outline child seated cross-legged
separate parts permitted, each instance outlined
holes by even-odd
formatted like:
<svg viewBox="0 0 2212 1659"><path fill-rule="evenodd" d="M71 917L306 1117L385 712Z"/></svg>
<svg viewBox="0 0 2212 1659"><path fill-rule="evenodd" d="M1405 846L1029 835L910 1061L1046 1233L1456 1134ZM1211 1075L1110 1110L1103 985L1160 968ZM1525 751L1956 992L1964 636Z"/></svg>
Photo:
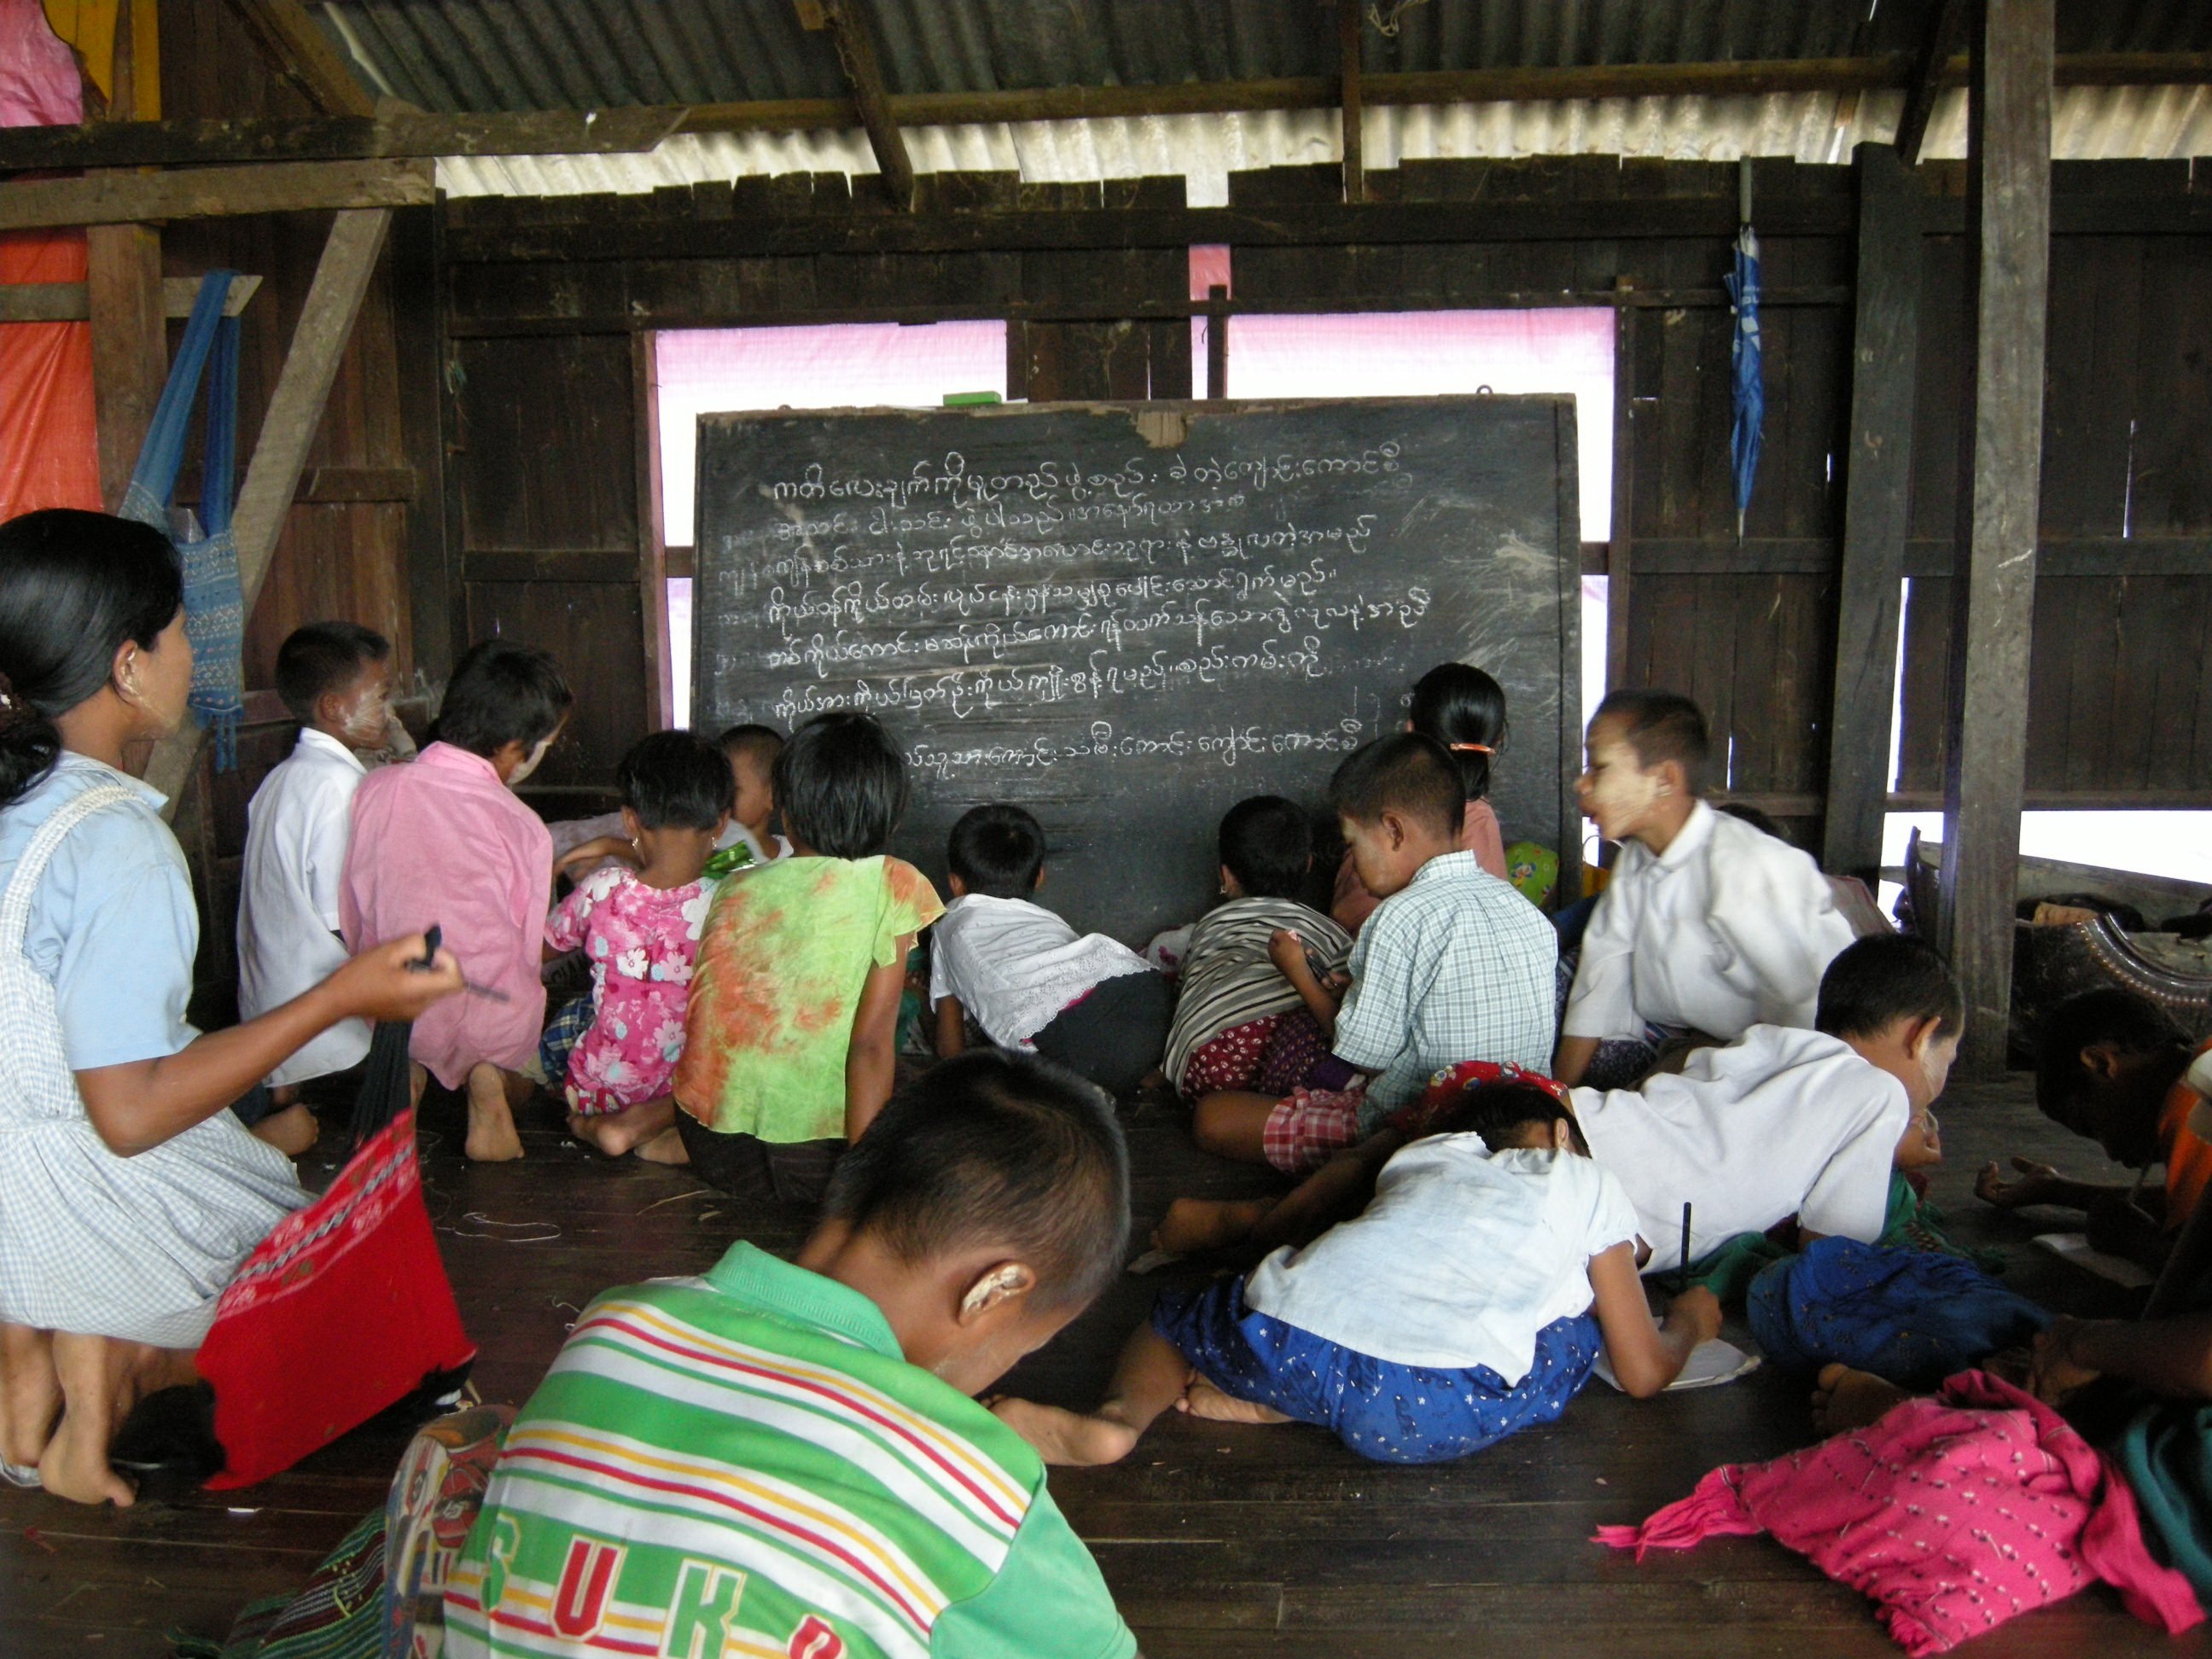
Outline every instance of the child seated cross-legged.
<svg viewBox="0 0 2212 1659"><path fill-rule="evenodd" d="M475 1523L447 1582L444 1651L455 1659L503 1655L1021 1656L1024 1659L1128 1659L1136 1647L1091 1555L1055 1504L1036 1452L972 1397L1065 1326L1118 1273L1127 1230L1127 1157L1110 1106L1095 1091L1022 1056L974 1053L933 1069L895 1098L836 1168L821 1220L790 1262L740 1242L706 1273L618 1288L593 1299L506 1437ZM796 865L821 865L802 811Z"/></svg>
<svg viewBox="0 0 2212 1659"><path fill-rule="evenodd" d="M467 1089L467 1157L496 1162L524 1155L511 1111L537 1082L537 1046L544 1019L541 939L553 877L552 842L544 824L513 792L534 770L568 720L574 696L549 655L496 638L472 646L454 665L429 745L412 763L374 772L358 787L341 895L342 932L356 952L437 925L472 989L436 1006L414 1024L410 1044L418 1094L428 1071L445 1087Z"/></svg>
<svg viewBox="0 0 2212 1659"><path fill-rule="evenodd" d="M686 1001L714 884L702 872L730 811L734 791L729 766L714 744L690 732L668 731L647 736L623 757L617 774L624 823L639 867L617 863L590 872L554 911L544 931L548 957L581 947L592 970L593 1022L569 1053L564 1087L572 1133L613 1156L633 1151L652 1162L684 1162L669 1085L684 1046Z"/></svg>
<svg viewBox="0 0 2212 1659"><path fill-rule="evenodd" d="M1808 854L1734 817L1715 811L1698 793L1709 744L1705 719L1690 700L1668 691L1613 691L1600 705L1587 730L1588 767L1577 786L1582 805L1606 839L1622 843L1619 860L1582 937L1580 960L1565 1003L1553 1076L1567 1084L1632 1085L1652 1058L1627 1075L1585 1076L1601 1044L1643 1038L1649 1027L1672 1036L1732 1043L1753 1025L1809 1026L1822 970L1855 937L1825 878Z"/></svg>
<svg viewBox="0 0 2212 1659"><path fill-rule="evenodd" d="M1383 896L1350 956L1351 984L1338 1006L1334 987L1319 978L1295 940L1278 941L1277 963L1328 1035L1335 1058L1365 1075L1341 1089L1303 1088L1279 1100L1255 1091L1215 1093L1197 1103L1193 1134L1206 1150L1298 1175L1316 1167L1419 1097L1433 1072L1459 1060L1480 1060L1541 1070L1552 1043L1558 941L1548 921L1508 884L1487 873L1456 844L1464 799L1460 775L1447 750L1430 738L1409 732L1383 738L1349 756L1331 781L1332 799L1368 890Z"/></svg>
<svg viewBox="0 0 2212 1659"><path fill-rule="evenodd" d="M1158 1062L1174 996L1168 981L1136 953L1104 934L1078 937L1065 921L1029 898L1044 882L1046 846L1042 829L1030 813L1014 805L988 805L971 809L953 825L947 848L951 899L932 933L932 997L937 1013L938 1053L946 1058L963 1052L969 1018L994 1044L1037 1053L1117 1096L1127 1094Z"/></svg>
<svg viewBox="0 0 2212 1659"><path fill-rule="evenodd" d="M744 1195L807 1203L819 1200L840 1153L863 1135L892 1091L899 1008L915 939L944 908L923 872L884 852L907 802L904 757L881 726L868 715L844 711L817 716L797 730L776 761L775 793L794 855L719 884L707 921L686 1012L686 1046L674 1078L678 1128L696 1173L710 1185Z"/></svg>
<svg viewBox="0 0 2212 1659"><path fill-rule="evenodd" d="M1717 1334L1721 1311L1710 1292L1696 1288L1673 1301L1662 1324L1653 1321L1635 1265L1636 1216L1617 1180L1585 1154L1563 1102L1528 1083L1503 1082L1468 1093L1451 1128L1400 1150L1380 1170L1371 1204L1308 1242L1285 1243L1246 1276L1220 1280L1195 1293L1167 1293L1124 1350L1105 1401L1088 1416L1012 1399L994 1407L1051 1462L1096 1465L1127 1456L1147 1426L1170 1407L1225 1421L1312 1423L1331 1429L1350 1449L1376 1461L1415 1463L1456 1459L1559 1414L1587 1379L1601 1347L1626 1393L1648 1398L1672 1382L1698 1343Z"/></svg>

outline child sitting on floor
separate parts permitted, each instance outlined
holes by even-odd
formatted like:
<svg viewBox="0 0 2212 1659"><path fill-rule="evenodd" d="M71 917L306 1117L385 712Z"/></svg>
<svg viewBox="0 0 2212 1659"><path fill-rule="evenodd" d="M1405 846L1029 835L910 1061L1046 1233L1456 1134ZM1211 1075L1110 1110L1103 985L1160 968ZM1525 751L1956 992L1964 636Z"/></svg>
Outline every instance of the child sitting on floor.
<svg viewBox="0 0 2212 1659"><path fill-rule="evenodd" d="M414 762L374 772L358 787L341 895L342 932L355 952L438 925L471 989L435 1006L414 1024L410 1047L418 1096L428 1071L447 1088L467 1089L466 1156L478 1161L513 1160L524 1153L511 1112L538 1081L537 1048L544 1018L540 940L553 878L552 843L544 822L513 793L532 773L568 720L574 698L555 661L544 653L494 638L472 646L454 666L430 744Z"/></svg>
<svg viewBox="0 0 2212 1659"><path fill-rule="evenodd" d="M690 732L669 731L647 736L623 757L617 774L624 823L639 867L615 864L591 872L555 910L544 927L548 957L582 947L592 972L594 1019L568 1056L564 1087L572 1133L613 1156L634 1151L650 1162L682 1162L669 1085L684 1043L686 1000L714 885L702 872L730 811L734 792L730 768L714 744Z"/></svg>
<svg viewBox="0 0 2212 1659"><path fill-rule="evenodd" d="M1326 976L1340 973L1351 951L1351 938L1340 927L1301 901L1312 882L1312 826L1304 810L1282 796L1261 796L1240 801L1222 818L1218 838L1219 884L1224 900L1192 927L1181 965L1176 1003L1161 1066L1169 1082L1190 1103L1218 1091L1258 1090L1276 1097L1310 1082L1314 1067L1328 1062L1328 1042L1301 996L1276 965L1273 952L1278 934L1292 933ZM1340 1067L1329 1080L1340 1087L1351 1080L1351 1070Z"/></svg>
<svg viewBox="0 0 2212 1659"><path fill-rule="evenodd" d="M1401 1150L1382 1169L1367 1209L1302 1245L1285 1244L1243 1278L1218 1280L1197 1293L1167 1293L1124 1350L1105 1402L1088 1416L1012 1399L994 1407L1051 1462L1096 1465L1126 1457L1151 1422L1172 1405L1201 1417L1249 1422L1305 1421L1330 1428L1351 1450L1380 1462L1434 1462L1465 1456L1523 1428L1555 1419L1587 1379L1601 1347L1626 1393L1649 1398L1672 1382L1698 1344L1718 1334L1721 1310L1711 1293L1696 1288L1672 1302L1663 1324L1654 1324L1634 1261L1637 1218L1618 1182L1579 1149L1570 1114L1553 1093L1524 1083L1500 1083L1468 1094L1452 1129Z"/></svg>
<svg viewBox="0 0 2212 1659"><path fill-rule="evenodd" d="M696 1173L710 1185L742 1194L805 1202L819 1200L840 1152L863 1135L891 1093L899 1009L915 937L943 913L939 896L919 869L884 852L908 799L904 758L880 725L866 714L842 712L818 715L797 730L776 761L774 787L794 854L719 885L708 918L686 1013L687 1044L674 1079L678 1128Z"/></svg>
<svg viewBox="0 0 2212 1659"><path fill-rule="evenodd" d="M1461 1060L1498 1060L1540 1070L1551 1048L1557 943L1551 924L1509 884L1486 872L1457 843L1464 799L1460 775L1446 749L1427 738L1408 732L1381 739L1349 756L1331 782L1332 799L1368 890L1383 896L1349 958L1350 985L1338 1009L1334 987L1321 980L1292 940L1275 959L1328 1036L1335 1057L1369 1077L1338 1089L1301 1088L1283 1100L1256 1092L1219 1092L1199 1101L1192 1127L1200 1146L1221 1156L1269 1164L1286 1174L1303 1175L1418 1097L1433 1072Z"/></svg>
<svg viewBox="0 0 2212 1659"><path fill-rule="evenodd" d="M757 723L730 726L716 739L733 777L736 805L708 862L708 874L716 879L735 871L757 866L790 856L793 849L788 839L770 830L775 807L774 770L786 740L775 728Z"/></svg>
<svg viewBox="0 0 2212 1659"><path fill-rule="evenodd" d="M1450 661L1429 670L1414 685L1405 729L1435 739L1449 751L1462 779L1465 805L1458 842L1459 850L1473 854L1482 870L1504 880L1509 877L1499 821L1487 799L1493 757L1504 738L1507 726L1504 693L1494 678L1479 668ZM1341 927L1356 935L1381 900L1363 884L1348 845L1336 875L1331 915Z"/></svg>
<svg viewBox="0 0 2212 1659"><path fill-rule="evenodd" d="M1158 1062L1174 1001L1171 987L1143 958L1107 935L1077 936L1063 919L1029 900L1044 880L1046 845L1042 828L1030 813L1014 805L989 805L971 809L955 823L948 843L949 884L953 896L932 933L931 997L936 1009L938 1054L947 1058L963 1052L969 1018L994 1044L1041 1054L1118 1097L1130 1092Z"/></svg>
<svg viewBox="0 0 2212 1659"><path fill-rule="evenodd" d="M506 1437L476 1522L447 1583L445 1650L453 1659L539 1651L577 1655L1003 1655L1048 1659L1127 1659L1136 1648L1089 1553L1056 1508L1036 1453L972 1397L1071 1321L1118 1273L1127 1227L1128 1167L1119 1127L1103 1097L1014 1055L978 1052L933 1069L892 1101L836 1170L822 1220L790 1262L740 1242L705 1274L615 1289L592 1301ZM796 865L822 872L808 792L793 791ZM723 889L754 892L786 865Z"/></svg>
<svg viewBox="0 0 2212 1659"><path fill-rule="evenodd" d="M1588 726L1588 768L1577 784L1582 805L1606 839L1622 843L1619 860L1582 937L1579 964L1565 1008L1553 1075L1562 1083L1633 1084L1636 1076L1585 1078L1593 1057L1607 1040L1638 1039L1652 1026L1667 1034L1730 1043L1756 1024L1804 1028L1810 1024L1821 972L1854 936L1815 863L1802 852L1706 805L1698 793L1709 744L1705 718L1690 700L1662 690L1617 690L1603 700Z"/></svg>
<svg viewBox="0 0 2212 1659"><path fill-rule="evenodd" d="M270 772L250 801L237 923L240 1018L250 1021L299 995L345 963L350 955L340 936L339 887L350 834L353 796L367 769L361 756L385 746L389 720L392 647L381 635L348 622L309 623L289 635L278 651L276 690L301 728L293 752ZM366 1058L371 1036L366 1022L347 1019L307 1042L269 1076L277 1112L255 1126L257 1133L295 1155L315 1139L314 1119L297 1101L299 1084L350 1069Z"/></svg>

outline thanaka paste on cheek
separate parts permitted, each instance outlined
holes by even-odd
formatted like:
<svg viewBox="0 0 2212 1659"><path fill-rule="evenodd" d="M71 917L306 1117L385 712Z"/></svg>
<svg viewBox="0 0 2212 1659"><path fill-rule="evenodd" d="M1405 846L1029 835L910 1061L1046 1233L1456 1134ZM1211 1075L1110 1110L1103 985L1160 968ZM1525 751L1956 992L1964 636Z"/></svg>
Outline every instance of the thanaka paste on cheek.
<svg viewBox="0 0 2212 1659"><path fill-rule="evenodd" d="M1586 813L1595 821L1601 832L1607 840L1626 840L1642 828L1660 795L1662 782L1655 771L1643 770L1634 749L1625 741L1609 740L1593 744L1592 754L1596 769L1595 781L1584 791Z"/></svg>

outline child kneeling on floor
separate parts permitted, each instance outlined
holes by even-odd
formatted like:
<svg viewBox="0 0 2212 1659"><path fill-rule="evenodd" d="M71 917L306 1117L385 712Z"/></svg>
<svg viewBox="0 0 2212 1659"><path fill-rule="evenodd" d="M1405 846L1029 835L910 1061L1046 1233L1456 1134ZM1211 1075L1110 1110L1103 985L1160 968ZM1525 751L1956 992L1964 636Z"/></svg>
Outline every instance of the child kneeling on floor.
<svg viewBox="0 0 2212 1659"><path fill-rule="evenodd" d="M714 743L688 731L666 731L642 738L623 759L617 774L623 826L639 867L616 863L590 872L554 911L544 928L545 953L550 959L581 947L592 969L595 1012L592 1024L570 1052L564 1084L571 1133L614 1157L634 1150L651 1162L684 1162L670 1082L684 1048L686 1001L714 884L702 872L732 810L734 787L731 769Z"/></svg>
<svg viewBox="0 0 2212 1659"><path fill-rule="evenodd" d="M1150 1424L1170 1406L1223 1421L1313 1423L1331 1429L1350 1449L1378 1462L1436 1462L1462 1457L1530 1425L1555 1419L1587 1379L1601 1347L1626 1391L1641 1399L1661 1392L1721 1323L1717 1301L1700 1288L1674 1299L1662 1324L1653 1322L1636 1266L1637 1216L1616 1179L1586 1156L1564 1103L1533 1084L1502 1083L1470 1092L1452 1129L1405 1147L1383 1167L1366 1211L1302 1246L1285 1245L1244 1278L1222 1279L1196 1293L1167 1293L1124 1351L1107 1400L1090 1416L1010 1399L994 1407L1052 1462L1094 1465L1125 1457Z"/></svg>
<svg viewBox="0 0 2212 1659"><path fill-rule="evenodd" d="M890 1103L835 1171L822 1219L791 1262L739 1242L708 1273L615 1289L592 1301L506 1438L478 1516L447 1583L445 1652L457 1659L497 1654L1024 1655L1040 1659L1126 1659L1136 1647L1090 1553L1056 1507L1036 1451L972 1397L1066 1326L1117 1274L1128 1230L1127 1156L1109 1102L1038 1062L994 1052L971 1054L933 1069ZM793 825L805 864L811 828Z"/></svg>

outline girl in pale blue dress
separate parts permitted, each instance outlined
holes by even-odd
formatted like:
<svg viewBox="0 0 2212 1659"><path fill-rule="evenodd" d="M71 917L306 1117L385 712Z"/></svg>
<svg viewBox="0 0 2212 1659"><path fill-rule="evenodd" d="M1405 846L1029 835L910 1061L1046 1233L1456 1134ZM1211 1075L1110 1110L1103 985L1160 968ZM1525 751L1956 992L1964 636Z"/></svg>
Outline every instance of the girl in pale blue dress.
<svg viewBox="0 0 2212 1659"><path fill-rule="evenodd" d="M124 763L182 724L192 674L176 553L157 531L101 514L54 508L0 524L0 1474L77 1501L131 1503L132 1487L108 1465L107 1446L122 1414L147 1391L192 1379L191 1359L226 1284L254 1244L307 1197L283 1155L252 1135L226 1108L304 1042L343 1017L405 1020L461 983L449 956L422 972L423 939L399 940L349 963L313 990L246 1024L203 1036L185 1021L198 932L191 886L179 848L160 816L164 797L126 772Z"/></svg>

